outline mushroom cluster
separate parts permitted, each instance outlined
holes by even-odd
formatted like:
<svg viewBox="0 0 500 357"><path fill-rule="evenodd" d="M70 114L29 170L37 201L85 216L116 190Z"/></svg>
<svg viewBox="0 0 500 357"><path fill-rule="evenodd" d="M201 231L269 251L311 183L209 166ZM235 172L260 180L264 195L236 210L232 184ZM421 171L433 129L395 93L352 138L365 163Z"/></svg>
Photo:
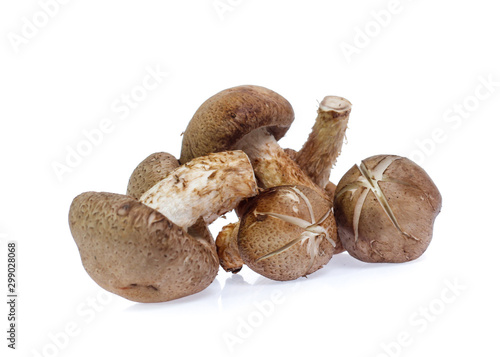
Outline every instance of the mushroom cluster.
<svg viewBox="0 0 500 357"><path fill-rule="evenodd" d="M244 265L272 280L293 280L313 273L328 263L333 256L346 250L353 257L368 262L402 262L415 259L423 253L431 240L433 223L441 208L441 197L433 182L423 169L406 158L389 155L374 156L353 167L340 181L338 187L330 181L330 173L342 148L352 103L342 97L328 96L320 103L311 133L299 151L281 148L278 142L286 133L294 120L294 112L289 102L276 92L260 86L246 85L223 90L205 101L194 114L183 135L180 160L167 153L154 153L139 164L131 175L126 193L84 192L74 199L69 210L69 225L86 271L104 289L136 302L163 302L194 294L206 288L215 278L220 266L227 272L238 273ZM208 228L215 219L234 209L240 221L226 225L214 240Z"/></svg>

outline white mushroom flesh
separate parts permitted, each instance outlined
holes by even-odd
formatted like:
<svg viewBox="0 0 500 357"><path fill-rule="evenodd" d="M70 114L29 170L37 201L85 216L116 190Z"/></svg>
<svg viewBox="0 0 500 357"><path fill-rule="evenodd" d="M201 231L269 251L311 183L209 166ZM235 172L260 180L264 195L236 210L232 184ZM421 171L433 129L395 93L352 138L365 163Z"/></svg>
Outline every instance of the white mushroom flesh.
<svg viewBox="0 0 500 357"><path fill-rule="evenodd" d="M163 214L174 223L184 228L191 227L201 216L208 225L220 216L236 207L242 199L257 195L257 187L251 164L246 154L241 151L227 151L196 158L173 171L165 178L142 195L139 201Z"/></svg>

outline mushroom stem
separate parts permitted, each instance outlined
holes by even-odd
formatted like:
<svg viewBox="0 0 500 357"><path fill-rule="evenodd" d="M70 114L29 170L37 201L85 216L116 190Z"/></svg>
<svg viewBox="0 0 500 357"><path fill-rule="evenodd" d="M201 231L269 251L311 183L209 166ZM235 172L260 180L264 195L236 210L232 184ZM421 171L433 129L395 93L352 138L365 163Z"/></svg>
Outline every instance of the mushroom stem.
<svg viewBox="0 0 500 357"><path fill-rule="evenodd" d="M337 159L342 147L349 117L351 110L351 103L344 98L335 96L326 96L320 104L317 117L311 133L300 151L296 155L295 160L308 176L321 188L325 188L328 183L331 170Z"/></svg>
<svg viewBox="0 0 500 357"><path fill-rule="evenodd" d="M166 178L160 181L143 194L138 201L160 212L177 225L186 229L196 223L201 216L208 225L221 215L235 208L241 200L257 194L257 187L251 164L247 156L241 151L229 151L198 157L170 172Z"/></svg>
<svg viewBox="0 0 500 357"><path fill-rule="evenodd" d="M279 145L276 141L273 135L268 132L266 128L261 128L253 131L246 135L236 144L236 148L244 151L250 159L256 175L262 188L269 188L287 185L302 185L318 191L318 186L311 180Z"/></svg>

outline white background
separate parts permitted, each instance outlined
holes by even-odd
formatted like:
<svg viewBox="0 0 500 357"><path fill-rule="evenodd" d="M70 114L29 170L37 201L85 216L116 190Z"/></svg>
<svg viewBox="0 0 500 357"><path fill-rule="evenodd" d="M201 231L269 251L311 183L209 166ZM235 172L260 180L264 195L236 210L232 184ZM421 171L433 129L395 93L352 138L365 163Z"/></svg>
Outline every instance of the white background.
<svg viewBox="0 0 500 357"><path fill-rule="evenodd" d="M1 356L95 356L266 355L379 356L439 356L498 355L499 288L498 177L498 121L500 113L500 60L498 8L492 0L348 1L219 1L229 7L218 13L212 0L173 1L75 0L42 10L41 2L25 0L0 4L0 101L1 209L0 290L6 296L6 241L19 241L18 350L12 353L6 346L6 333L1 333ZM85 272L68 227L67 214L73 196L91 190L124 193L130 173L141 160L157 150L180 155L181 134L198 105L217 91L240 84L257 84L275 90L289 100L297 113L295 122L281 144L299 150L314 121L318 104L325 95L341 95L354 103L345 146L331 177L335 183L354 163L374 154L397 154L416 159L431 176L443 195L443 209L436 222L433 240L427 252L417 261L401 265L365 264L344 253L334 257L326 267L309 277L286 283L270 281L245 268L236 276L221 271L212 285L197 295L161 304L137 304L103 292ZM58 178L53 165L67 165L67 155L85 140L84 131L96 130L102 122L112 125L90 152ZM146 91L145 99L126 112L119 98L137 93L149 67L168 73L154 90ZM2 303L0 318L1 331L7 331L7 305ZM215 236L224 221L211 226ZM484 82L497 83L485 88Z"/></svg>

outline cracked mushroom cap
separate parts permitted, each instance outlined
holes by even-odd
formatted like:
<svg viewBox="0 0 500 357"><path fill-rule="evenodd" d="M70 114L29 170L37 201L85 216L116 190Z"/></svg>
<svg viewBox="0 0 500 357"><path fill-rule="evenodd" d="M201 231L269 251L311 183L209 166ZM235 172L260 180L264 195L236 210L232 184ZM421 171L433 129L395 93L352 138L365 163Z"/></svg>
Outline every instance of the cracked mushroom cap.
<svg viewBox="0 0 500 357"><path fill-rule="evenodd" d="M266 190L250 201L246 212L241 219L238 237L238 246L241 257L246 265L256 272L273 280L293 280L311 274L327 264L338 249L342 249L337 237L337 230L331 202L310 188L303 186L280 186Z"/></svg>
<svg viewBox="0 0 500 357"><path fill-rule="evenodd" d="M136 302L163 302L194 294L206 288L214 280L218 270L218 260L213 247L204 239L195 239L183 229L169 221L164 215L128 196L113 193L87 192L76 197L72 202L69 214L69 221L71 232L78 247L84 267L93 280L103 288L111 292Z"/></svg>
<svg viewBox="0 0 500 357"><path fill-rule="evenodd" d="M240 139L254 130L264 127L278 140L284 136L294 119L294 112L289 102L280 95L273 91L263 87L250 85L245 85L226 89L216 94L204 102L194 114L183 135L182 147L180 161L182 165L196 157L219 151L231 150Z"/></svg>
<svg viewBox="0 0 500 357"><path fill-rule="evenodd" d="M427 173L413 161L403 157L391 155L377 155L363 160L361 164L353 166L341 179L335 192L334 211L338 226L338 233L344 247L353 257L366 262L391 262L396 263L414 260L424 253L431 241L435 219L440 211L442 199L437 187Z"/></svg>

